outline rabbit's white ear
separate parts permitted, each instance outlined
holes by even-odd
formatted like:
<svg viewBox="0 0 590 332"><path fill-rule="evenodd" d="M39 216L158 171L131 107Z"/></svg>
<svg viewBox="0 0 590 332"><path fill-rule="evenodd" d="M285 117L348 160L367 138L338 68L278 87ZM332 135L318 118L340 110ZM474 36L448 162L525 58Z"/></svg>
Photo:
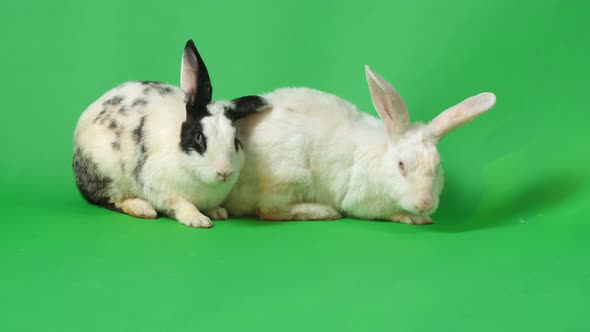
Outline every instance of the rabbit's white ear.
<svg viewBox="0 0 590 332"><path fill-rule="evenodd" d="M181 66L181 88L189 98L190 106L197 108L202 108L211 102L212 94L212 87L207 69L203 61L192 40L188 40L184 49Z"/></svg>
<svg viewBox="0 0 590 332"><path fill-rule="evenodd" d="M372 71L368 65L365 66L366 75L373 104L379 115L384 122L387 132L395 139L399 138L410 125L410 121L407 108L401 96L390 83Z"/></svg>
<svg viewBox="0 0 590 332"><path fill-rule="evenodd" d="M446 134L455 129L460 127L479 115L485 112L493 107L496 101L496 97L493 93L485 92L471 97L452 107L444 111L429 123L430 128L437 140L442 139Z"/></svg>

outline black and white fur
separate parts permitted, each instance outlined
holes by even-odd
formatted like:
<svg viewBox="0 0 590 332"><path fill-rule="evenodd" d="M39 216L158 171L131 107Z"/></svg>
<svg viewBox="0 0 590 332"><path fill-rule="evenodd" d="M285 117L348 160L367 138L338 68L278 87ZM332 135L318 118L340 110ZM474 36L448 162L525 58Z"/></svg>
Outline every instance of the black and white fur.
<svg viewBox="0 0 590 332"><path fill-rule="evenodd" d="M247 96L228 101L211 102L212 88L207 70L193 42L189 40L184 49L181 68L181 88L159 82L127 82L109 91L88 107L80 118L75 132L73 166L77 185L83 197L91 203L141 218L156 218L158 211L174 218L188 226L209 228L213 226L210 219L227 219L227 211L219 205L226 197L236 181L245 159L242 144L236 136L235 121L268 106L267 102L259 96Z"/></svg>

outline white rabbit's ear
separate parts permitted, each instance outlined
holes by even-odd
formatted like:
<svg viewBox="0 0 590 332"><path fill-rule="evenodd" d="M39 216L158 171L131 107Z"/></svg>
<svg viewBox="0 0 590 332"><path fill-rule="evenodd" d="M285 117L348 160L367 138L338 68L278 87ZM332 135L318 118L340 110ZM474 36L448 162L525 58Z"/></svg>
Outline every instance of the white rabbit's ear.
<svg viewBox="0 0 590 332"><path fill-rule="evenodd" d="M368 65L365 66L366 75L373 104L379 115L384 122L387 132L395 139L400 137L410 125L410 121L407 108L401 96L390 83L372 71Z"/></svg>
<svg viewBox="0 0 590 332"><path fill-rule="evenodd" d="M479 115L485 112L493 107L496 101L496 97L493 93L485 92L471 97L452 107L446 110L440 114L434 119L428 125L437 140L442 139L446 134L455 129L460 127Z"/></svg>
<svg viewBox="0 0 590 332"><path fill-rule="evenodd" d="M206 111L206 106L211 102L212 94L212 88L209 75L206 67L192 40L188 40L184 49L181 66L181 87L188 97L187 108L187 116L190 117L194 112Z"/></svg>

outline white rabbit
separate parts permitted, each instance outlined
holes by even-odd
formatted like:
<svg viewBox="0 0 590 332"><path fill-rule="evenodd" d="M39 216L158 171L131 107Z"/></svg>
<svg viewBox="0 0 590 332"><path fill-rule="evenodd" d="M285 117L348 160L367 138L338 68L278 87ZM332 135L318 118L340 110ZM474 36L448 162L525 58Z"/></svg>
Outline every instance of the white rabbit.
<svg viewBox="0 0 590 332"><path fill-rule="evenodd" d="M211 102L212 88L207 70L193 42L189 40L184 49L181 68L181 89L161 82L127 82L109 91L92 104L80 117L75 133L73 167L77 185L83 197L91 203L141 218L156 218L159 211L176 219L187 226L212 228L211 219L227 219L227 211L219 205L225 198L237 180L245 158L241 143L236 136L234 121L269 105L260 96L247 96L224 102Z"/></svg>
<svg viewBox="0 0 590 332"><path fill-rule="evenodd" d="M427 216L437 209L443 184L443 174L436 145L447 133L491 108L495 103L495 94L483 93L470 98L443 112L428 124L411 124L406 106L398 92L386 81L366 66L366 74L373 103L382 121L368 114L360 112L354 105L334 95L306 88L283 88L262 96L272 105L272 109L254 115L242 121L238 126L238 131L248 149L248 158L236 185L224 203L229 212L236 215L257 215L263 220L315 220L338 219L343 215L366 219L381 219L410 224L427 224L433 221Z"/></svg>

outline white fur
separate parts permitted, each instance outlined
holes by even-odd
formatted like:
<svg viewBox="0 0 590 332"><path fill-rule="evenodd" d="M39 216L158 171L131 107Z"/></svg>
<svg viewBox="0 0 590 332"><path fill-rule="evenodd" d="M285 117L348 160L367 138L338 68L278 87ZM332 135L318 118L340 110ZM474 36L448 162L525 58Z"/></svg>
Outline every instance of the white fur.
<svg viewBox="0 0 590 332"><path fill-rule="evenodd" d="M365 219L382 219L415 224L432 223L428 215L436 210L443 185L442 169L436 146L438 139L433 133L429 125L419 124L410 125L405 104L394 88L366 67L374 103L385 123L370 115L361 112L352 104L334 95L306 88L287 88L279 89L264 96L274 108L244 119L238 127L247 152L246 162L236 186L224 203L230 214L243 215L258 214L261 218L273 220L320 219L338 219L342 214ZM400 160L405 164L403 172L398 165ZM439 127L451 126L443 120Z"/></svg>

